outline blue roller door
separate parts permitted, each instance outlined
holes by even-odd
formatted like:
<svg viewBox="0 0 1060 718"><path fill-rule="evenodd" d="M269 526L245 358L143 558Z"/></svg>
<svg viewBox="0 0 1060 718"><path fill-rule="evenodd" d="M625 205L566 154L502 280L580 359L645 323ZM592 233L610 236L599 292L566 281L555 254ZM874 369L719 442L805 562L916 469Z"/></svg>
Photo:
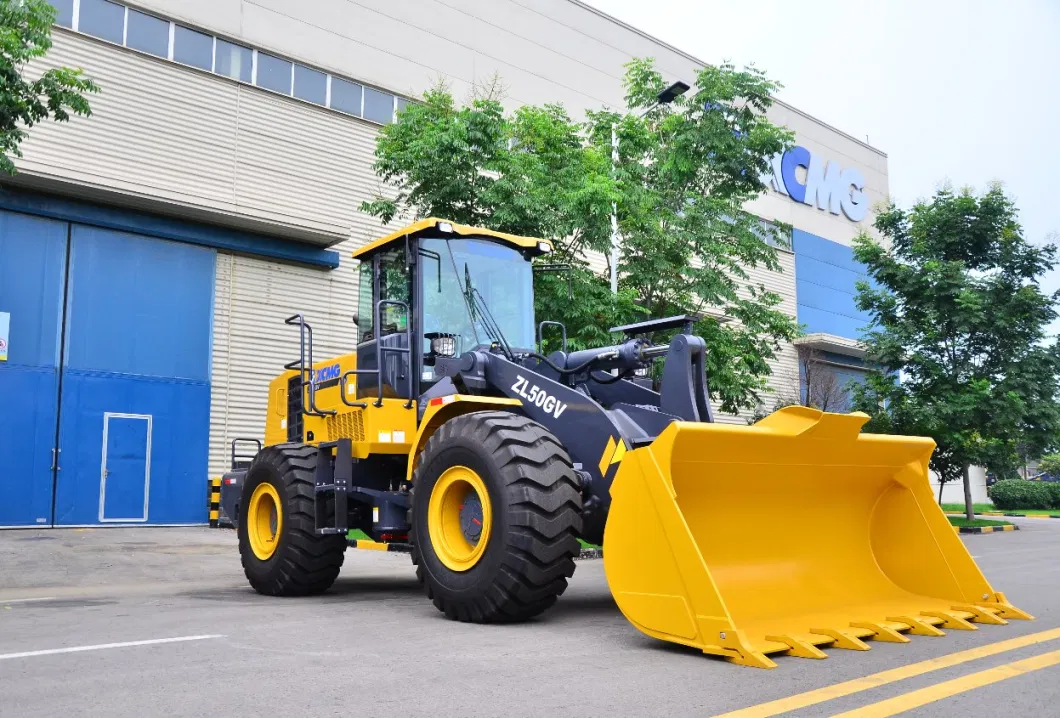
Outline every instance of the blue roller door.
<svg viewBox="0 0 1060 718"><path fill-rule="evenodd" d="M109 524L114 523L201 523L205 521L210 388L209 383L215 250L0 210L0 311L10 316L9 353L0 370L0 526Z"/></svg>
<svg viewBox="0 0 1060 718"><path fill-rule="evenodd" d="M0 361L0 526L46 525L51 522L53 489L52 462L56 436L60 336L68 223L4 211L0 211L0 311L9 315L7 361Z"/></svg>
<svg viewBox="0 0 1060 718"><path fill-rule="evenodd" d="M60 469L56 483L55 524L69 525L101 523L202 523L205 512L210 392L209 380L215 250L74 224L72 229L59 426Z"/></svg>

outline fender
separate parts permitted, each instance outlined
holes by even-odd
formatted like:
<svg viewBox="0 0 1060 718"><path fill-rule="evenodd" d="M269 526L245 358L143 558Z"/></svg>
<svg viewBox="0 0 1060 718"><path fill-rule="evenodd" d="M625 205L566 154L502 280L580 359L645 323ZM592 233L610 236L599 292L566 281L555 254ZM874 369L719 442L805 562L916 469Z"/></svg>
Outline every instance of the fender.
<svg viewBox="0 0 1060 718"><path fill-rule="evenodd" d="M409 454L406 481L411 482L415 467L419 456L428 440L439 427L456 416L477 411L501 409L505 407L520 407L522 402L510 398L455 394L432 398L428 403L420 423L414 443L414 450Z"/></svg>

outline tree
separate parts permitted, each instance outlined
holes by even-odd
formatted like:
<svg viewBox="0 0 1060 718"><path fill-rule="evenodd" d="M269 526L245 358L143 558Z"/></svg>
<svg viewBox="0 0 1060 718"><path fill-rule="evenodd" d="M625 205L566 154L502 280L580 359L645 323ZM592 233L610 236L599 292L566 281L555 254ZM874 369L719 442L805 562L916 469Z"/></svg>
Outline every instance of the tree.
<svg viewBox="0 0 1060 718"><path fill-rule="evenodd" d="M1038 466L1040 471L1054 477L1060 476L1060 454L1053 453L1045 455L1040 458Z"/></svg>
<svg viewBox="0 0 1060 718"><path fill-rule="evenodd" d="M22 157L20 146L30 127L49 118L61 122L68 121L71 114L91 116L91 109L83 93L98 92L99 87L80 70L64 67L47 70L32 82L24 78L25 67L30 61L45 56L52 46L51 28L55 18L55 9L45 0L0 0L0 170L10 175L17 173L11 156Z"/></svg>
<svg viewBox="0 0 1060 718"><path fill-rule="evenodd" d="M683 313L701 315L695 330L708 340L712 395L728 413L756 404L780 344L795 337L795 320L777 309L780 297L751 282L745 269L756 265L779 270L775 245L784 245L787 227L765 224L742 207L766 190L761 180L772 156L789 146L792 134L770 123L764 115L776 86L755 70L740 72L726 66L701 70L694 94L645 113L589 112L587 123L574 122L561 105L525 106L506 114L496 82L460 108L445 86L434 87L382 131L376 150L375 172L395 193L363 204L362 209L387 223L397 215L409 220L432 215L508 232L553 239L558 251L547 261L573 265L574 302L569 300L567 276L541 275L537 284L537 316L565 322L574 348L612 343L607 327L626 322ZM610 246L612 201L617 205L623 250L618 296L611 295L606 279L591 270L585 257L591 252L606 256ZM650 61L637 60L629 64L626 81L628 110L644 110L664 85ZM611 123L616 122L621 151L618 163L611 162ZM737 320L723 325L707 313L724 313Z"/></svg>
<svg viewBox="0 0 1060 718"><path fill-rule="evenodd" d="M779 346L797 336L795 320L777 309L782 297L751 281L747 269L760 267L779 272L776 246L787 246L790 226L766 223L743 208L767 189L761 179L770 167L771 158L789 147L794 135L770 122L765 115L779 86L753 67L740 72L728 64L699 70L694 90L662 106L656 99L668 83L649 60L638 59L627 64L626 87L627 114L605 111L588 113L590 138L599 151L610 147L612 125L619 139L618 180L618 221L621 239L620 286L629 288L650 317L715 312L737 320L724 325L708 317L695 327L709 345L708 364L713 393L727 413L755 406L770 374L768 361L776 357Z"/></svg>
<svg viewBox="0 0 1060 718"><path fill-rule="evenodd" d="M876 286L858 282L858 306L873 317L864 339L870 359L887 370L870 376L864 387L855 387L855 406L871 414L868 431L932 436L937 445L930 464L942 482L963 479L967 518L973 518L969 474L970 465L982 465L1002 476L1017 462L1019 445L1049 447L1060 424L1057 403L1058 348L1044 345L1046 327L1057 315L1058 294L1044 295L1037 282L1055 264L1056 246L1033 246L1023 238L1015 206L997 184L977 197L969 189L956 193L945 187L907 212L892 203L876 217L875 226L892 247L888 250L864 232L855 242L855 257L865 265Z"/></svg>

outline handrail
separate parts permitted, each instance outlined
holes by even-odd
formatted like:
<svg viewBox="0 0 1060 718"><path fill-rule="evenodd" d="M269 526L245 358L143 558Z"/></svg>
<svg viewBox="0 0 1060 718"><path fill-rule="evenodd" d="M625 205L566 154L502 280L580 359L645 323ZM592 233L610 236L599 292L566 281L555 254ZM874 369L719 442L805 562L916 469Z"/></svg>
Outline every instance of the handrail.
<svg viewBox="0 0 1060 718"><path fill-rule="evenodd" d="M565 354L567 350L567 331L565 326L562 322L546 320L539 323L537 336L538 352L543 354L543 330L545 326L557 326L561 328L562 332L562 350Z"/></svg>
<svg viewBox="0 0 1060 718"><path fill-rule="evenodd" d="M309 408L308 412L303 404L302 413L306 415L324 417L337 414L336 410L321 410L316 406L315 399L316 386L313 376L313 347L312 328L305 320L303 314L299 313L287 318L284 323L288 325L298 325L300 330L300 353L298 362L291 362L283 366L288 370L299 370L300 383L302 392L308 386ZM307 371L309 375L309 382L305 381ZM308 369L305 363L308 357Z"/></svg>

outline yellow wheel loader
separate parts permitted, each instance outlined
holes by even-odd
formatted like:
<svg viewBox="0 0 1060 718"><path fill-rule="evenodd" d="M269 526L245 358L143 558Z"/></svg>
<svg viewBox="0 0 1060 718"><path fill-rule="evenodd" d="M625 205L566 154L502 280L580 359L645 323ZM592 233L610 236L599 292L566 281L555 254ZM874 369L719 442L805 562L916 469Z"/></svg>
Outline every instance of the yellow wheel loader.
<svg viewBox="0 0 1060 718"><path fill-rule="evenodd" d="M446 616L462 621L493 622L528 619L548 609L566 589L582 539L602 546L607 582L622 613L642 632L751 666L774 667L770 654L823 658L827 648L868 650L867 639L907 643L909 634L928 636L1029 617L991 587L933 499L927 471L934 442L926 438L861 434L865 414L830 414L803 407L784 408L751 426L713 424L705 369L706 345L683 315L612 329L626 338L610 347L540 353L540 334L549 322L534 326L533 260L552 251L548 242L428 218L356 250L360 264L356 351L315 362L311 327L300 314L286 320L300 332L300 357L270 384L265 445L245 470L238 510L239 547L246 576L255 590L268 595L305 595L326 591L338 575L352 530L359 548L409 549L425 593ZM663 361L658 392L638 376ZM648 340L659 333L673 337L663 345Z"/></svg>

